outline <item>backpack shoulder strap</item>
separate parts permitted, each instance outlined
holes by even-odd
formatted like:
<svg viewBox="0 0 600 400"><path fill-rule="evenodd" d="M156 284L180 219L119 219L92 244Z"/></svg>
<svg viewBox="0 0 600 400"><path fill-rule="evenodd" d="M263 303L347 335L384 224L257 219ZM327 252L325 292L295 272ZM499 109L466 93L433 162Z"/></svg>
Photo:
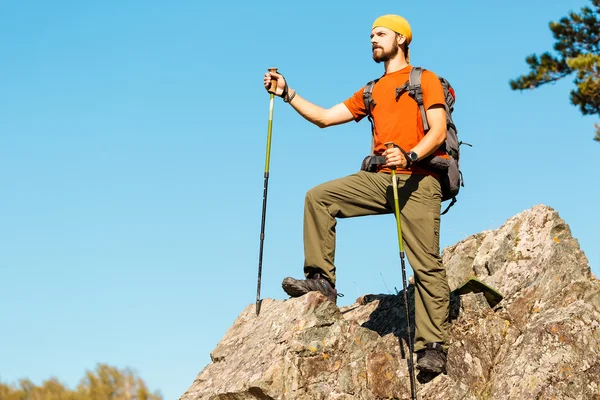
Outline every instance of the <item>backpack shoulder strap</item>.
<svg viewBox="0 0 600 400"><path fill-rule="evenodd" d="M366 115L370 123L371 127L372 137L372 142L371 151L373 154L374 148L374 128L375 130L371 109L377 105L373 99L372 94L374 86L378 81L380 79L376 79L368 82L365 86L363 93L363 97L365 105Z"/></svg>
<svg viewBox="0 0 600 400"><path fill-rule="evenodd" d="M375 79L370 81L365 85L363 93L363 97L367 114L367 116L371 117L371 107L374 107L376 104L373 99L372 96L373 88L379 79Z"/></svg>
<svg viewBox="0 0 600 400"><path fill-rule="evenodd" d="M408 90L410 96L414 98L418 105L420 110L424 127L424 132L427 133L430 128L428 122L423 100L423 92L421 84L421 76L424 70L423 68L419 67L413 67L410 72L409 79L409 86Z"/></svg>

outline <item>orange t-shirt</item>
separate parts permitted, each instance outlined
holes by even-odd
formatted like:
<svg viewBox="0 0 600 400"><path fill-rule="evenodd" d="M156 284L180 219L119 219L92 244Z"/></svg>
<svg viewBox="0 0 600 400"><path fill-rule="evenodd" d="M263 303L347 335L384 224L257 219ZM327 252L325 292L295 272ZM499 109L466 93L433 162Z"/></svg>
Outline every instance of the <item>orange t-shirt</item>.
<svg viewBox="0 0 600 400"><path fill-rule="evenodd" d="M407 66L401 70L382 76L373 88L372 97L376 105L372 107L371 112L374 123L374 153L380 155L386 150L385 142L393 142L399 146L407 152L417 145L425 135L422 118L417 102L405 91L396 102L396 89L407 83L412 66ZM445 105L444 91L438 78L432 71L424 70L421 77L421 82L425 110L436 104ZM367 115L363 96L364 86L347 100L343 102L358 122ZM397 172L408 174L414 173L432 175L436 175L414 164L409 170L397 168ZM445 151L437 150L434 155L445 155ZM390 169L380 166L379 171L390 172Z"/></svg>

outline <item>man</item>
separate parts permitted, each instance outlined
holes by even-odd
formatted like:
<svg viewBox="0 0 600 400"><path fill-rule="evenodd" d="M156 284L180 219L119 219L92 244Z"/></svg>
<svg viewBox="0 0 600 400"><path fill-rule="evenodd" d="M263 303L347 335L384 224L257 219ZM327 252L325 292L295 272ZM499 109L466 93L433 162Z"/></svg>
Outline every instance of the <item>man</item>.
<svg viewBox="0 0 600 400"><path fill-rule="evenodd" d="M285 278L282 285L288 296L297 297L312 291L319 291L335 303L336 299L335 235L336 218L342 218L393 213L393 203L390 199L391 187L390 167L396 167L403 233L408 259L415 274L415 294L416 316L414 348L417 354L417 368L423 371L438 373L445 369L448 338L449 291L446 274L439 253L439 236L441 193L440 183L435 175L419 165L418 161L432 154L443 155L439 148L446 138L446 121L444 92L437 76L429 71L424 71L421 78L424 104L430 128L426 135L417 102L406 93L396 97L396 90L408 81L410 70L408 48L412 38L411 27L405 19L396 15L385 15L375 20L371 33L373 61L384 63L385 73L374 86L372 94L375 105L370 108L374 124L373 137L375 154L385 156L385 164L378 166L376 172L360 171L352 175L318 185L307 192L305 203L304 230L305 259L304 266L305 280ZM304 99L288 86L282 75L268 71L264 77L264 85L268 90L273 79L278 83L274 94L282 97L304 118L322 128L361 119L367 115L362 88L347 100L326 110ZM387 142L393 142L407 153L409 161L398 147L386 148Z"/></svg>

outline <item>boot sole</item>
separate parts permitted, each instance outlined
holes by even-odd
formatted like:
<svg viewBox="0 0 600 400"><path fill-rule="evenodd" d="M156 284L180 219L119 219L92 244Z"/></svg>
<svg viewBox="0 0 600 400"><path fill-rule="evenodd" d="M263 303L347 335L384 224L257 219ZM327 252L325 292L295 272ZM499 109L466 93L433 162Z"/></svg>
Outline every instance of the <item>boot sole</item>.
<svg viewBox="0 0 600 400"><path fill-rule="evenodd" d="M282 283L282 287L286 294L292 297L300 297L312 291L320 293L324 295L323 293L317 290L308 290L307 288L296 283L297 281L293 278L287 278L284 279ZM327 298L335 304L337 299L333 300L325 295L326 299Z"/></svg>
<svg viewBox="0 0 600 400"><path fill-rule="evenodd" d="M299 297L308 293L308 292L305 288L301 287L297 284L293 278L285 278L282 283L282 287L283 289L286 293L287 294L292 297Z"/></svg>

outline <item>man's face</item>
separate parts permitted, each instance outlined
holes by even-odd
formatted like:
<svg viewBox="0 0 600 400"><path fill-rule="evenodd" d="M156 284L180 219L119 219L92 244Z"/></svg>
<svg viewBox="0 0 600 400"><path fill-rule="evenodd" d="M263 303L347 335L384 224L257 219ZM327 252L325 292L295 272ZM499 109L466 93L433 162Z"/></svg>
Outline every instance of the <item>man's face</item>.
<svg viewBox="0 0 600 400"><path fill-rule="evenodd" d="M382 27L376 27L372 29L371 38L372 48L373 54L373 58L377 63L382 62L386 62L398 55L399 47L397 39L397 34L392 30Z"/></svg>

